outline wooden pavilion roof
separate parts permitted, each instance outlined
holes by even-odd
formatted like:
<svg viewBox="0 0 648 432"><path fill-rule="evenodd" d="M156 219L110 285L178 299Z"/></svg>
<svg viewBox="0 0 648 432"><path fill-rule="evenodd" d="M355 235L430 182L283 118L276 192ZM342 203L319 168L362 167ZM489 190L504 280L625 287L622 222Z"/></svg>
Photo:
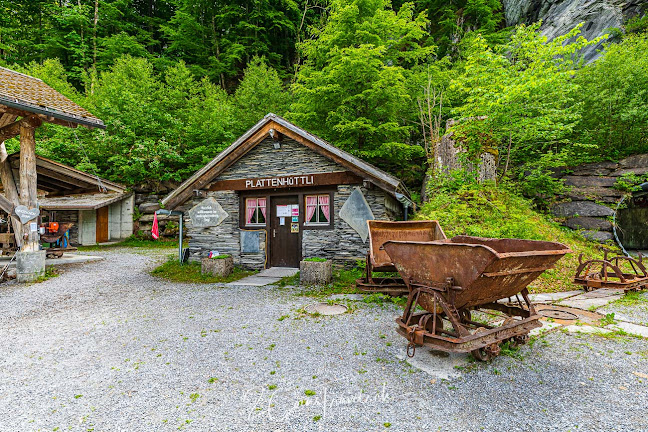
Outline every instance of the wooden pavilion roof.
<svg viewBox="0 0 648 432"><path fill-rule="evenodd" d="M25 117L36 114L43 121L71 127L75 127L80 124L89 127L105 128L104 123L99 119L83 108L49 86L41 80L0 66L0 126L14 121L16 117Z"/></svg>

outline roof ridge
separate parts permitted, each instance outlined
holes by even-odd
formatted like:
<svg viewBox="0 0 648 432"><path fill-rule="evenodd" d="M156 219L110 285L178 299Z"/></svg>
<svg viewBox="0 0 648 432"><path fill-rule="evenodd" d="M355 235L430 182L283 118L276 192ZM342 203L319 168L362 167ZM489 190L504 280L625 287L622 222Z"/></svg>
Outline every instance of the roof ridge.
<svg viewBox="0 0 648 432"><path fill-rule="evenodd" d="M18 74L22 76L36 80L41 82L45 82L41 79L27 74L21 72L15 71L15 70L0 66L0 69L6 70L10 72Z"/></svg>

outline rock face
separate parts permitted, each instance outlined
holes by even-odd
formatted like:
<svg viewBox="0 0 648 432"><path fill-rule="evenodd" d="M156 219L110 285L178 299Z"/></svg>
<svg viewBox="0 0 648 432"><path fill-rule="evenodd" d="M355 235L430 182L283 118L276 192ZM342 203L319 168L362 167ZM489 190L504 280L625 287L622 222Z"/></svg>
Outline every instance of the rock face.
<svg viewBox="0 0 648 432"><path fill-rule="evenodd" d="M625 194L620 187L621 176L628 174L639 176L648 174L648 154L641 154L628 157L618 162L601 162L587 164L563 170L557 174L557 178L561 178L568 189L563 198L572 200L555 205L552 209L553 215L565 219L564 224L571 229L578 230L587 238L597 241L604 242L612 239L613 226L611 220L615 208ZM648 199L626 197L627 208L620 208L617 214L617 223L620 228L617 233L628 247L641 248L648 244L644 239L648 233Z"/></svg>
<svg viewBox="0 0 648 432"><path fill-rule="evenodd" d="M583 36L590 40L605 34L607 30L613 27L622 28L624 23L628 18L645 13L645 1L639 0L503 0L503 5L506 24L510 26L522 23L530 24L542 20L541 32L551 40L568 32L580 23L584 23L581 32ZM601 42L595 46L588 47L583 52L586 61L589 62L598 57L598 51L602 46Z"/></svg>
<svg viewBox="0 0 648 432"><path fill-rule="evenodd" d="M615 213L611 208L589 201L572 201L555 205L552 210L555 215L559 217L577 217L581 216L590 217L606 217L611 216Z"/></svg>
<svg viewBox="0 0 648 432"><path fill-rule="evenodd" d="M612 231L612 224L609 220L593 217L575 217L568 219L565 223L566 226L572 229L578 230L580 229L594 231L598 230L605 231Z"/></svg>

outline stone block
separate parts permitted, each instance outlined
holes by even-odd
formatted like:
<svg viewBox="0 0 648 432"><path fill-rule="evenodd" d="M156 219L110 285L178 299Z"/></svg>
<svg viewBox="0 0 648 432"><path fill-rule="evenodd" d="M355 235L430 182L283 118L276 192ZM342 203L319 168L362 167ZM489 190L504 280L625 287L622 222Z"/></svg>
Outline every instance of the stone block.
<svg viewBox="0 0 648 432"><path fill-rule="evenodd" d="M314 261L300 261L300 283L303 285L325 285L331 282L332 278L332 262L329 260L320 262Z"/></svg>
<svg viewBox="0 0 648 432"><path fill-rule="evenodd" d="M621 191L608 187L572 187L567 194L568 197L576 201L585 200L598 200L601 198L611 198L609 202L615 202L622 197L623 193Z"/></svg>
<svg viewBox="0 0 648 432"><path fill-rule="evenodd" d="M648 166L643 167L627 168L622 168L615 171L611 174L611 175L615 177L619 177L624 175L633 174L639 176L643 175L648 174Z"/></svg>
<svg viewBox="0 0 648 432"><path fill-rule="evenodd" d="M608 175L618 167L618 163L612 162L599 162L595 163L587 164L573 168L572 174L578 176L582 175L585 176L596 176L601 175L605 176Z"/></svg>
<svg viewBox="0 0 648 432"><path fill-rule="evenodd" d="M224 277L228 276L232 273L234 264L232 256L229 256L225 258L201 258L201 272L204 274L210 274L216 276Z"/></svg>
<svg viewBox="0 0 648 432"><path fill-rule="evenodd" d="M139 205L139 211L142 213L153 213L157 210L161 208L158 202L145 202Z"/></svg>
<svg viewBox="0 0 648 432"><path fill-rule="evenodd" d="M580 232L584 237L590 240L598 242L603 243L610 240L613 240L613 234L610 232L589 230L585 230Z"/></svg>
<svg viewBox="0 0 648 432"><path fill-rule="evenodd" d="M619 168L644 168L648 167L648 154L638 154L640 155L635 155L627 157L619 161Z"/></svg>
<svg viewBox="0 0 648 432"><path fill-rule="evenodd" d="M612 223L605 219L593 217L575 217L567 220L565 223L566 226L572 229L578 230L578 229L598 231L612 231Z"/></svg>
<svg viewBox="0 0 648 432"><path fill-rule="evenodd" d="M606 217L611 216L615 213L611 208L589 201L573 201L556 204L552 208L553 214L559 217L575 217L579 216L596 217Z"/></svg>
<svg viewBox="0 0 648 432"><path fill-rule="evenodd" d="M586 187L611 187L615 185L616 179L612 177L598 176L586 176L582 175L578 176L571 175L563 177L565 185L569 186Z"/></svg>
<svg viewBox="0 0 648 432"><path fill-rule="evenodd" d="M17 280L19 283L32 282L45 273L45 268L46 250L39 250L41 251L25 252L16 252L16 258Z"/></svg>

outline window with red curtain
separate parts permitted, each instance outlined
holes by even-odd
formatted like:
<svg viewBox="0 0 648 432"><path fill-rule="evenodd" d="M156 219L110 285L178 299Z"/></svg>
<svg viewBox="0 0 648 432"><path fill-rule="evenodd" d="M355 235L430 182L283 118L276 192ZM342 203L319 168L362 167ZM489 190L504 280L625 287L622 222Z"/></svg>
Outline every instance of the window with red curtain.
<svg viewBox="0 0 648 432"><path fill-rule="evenodd" d="M330 222L330 194L323 194L321 195L308 195L305 197L306 203L306 210L305 221L306 225L328 225Z"/></svg>
<svg viewBox="0 0 648 432"><path fill-rule="evenodd" d="M246 210L245 216L246 218L246 225L265 225L266 221L266 198L248 198L245 200L246 204L245 208Z"/></svg>

